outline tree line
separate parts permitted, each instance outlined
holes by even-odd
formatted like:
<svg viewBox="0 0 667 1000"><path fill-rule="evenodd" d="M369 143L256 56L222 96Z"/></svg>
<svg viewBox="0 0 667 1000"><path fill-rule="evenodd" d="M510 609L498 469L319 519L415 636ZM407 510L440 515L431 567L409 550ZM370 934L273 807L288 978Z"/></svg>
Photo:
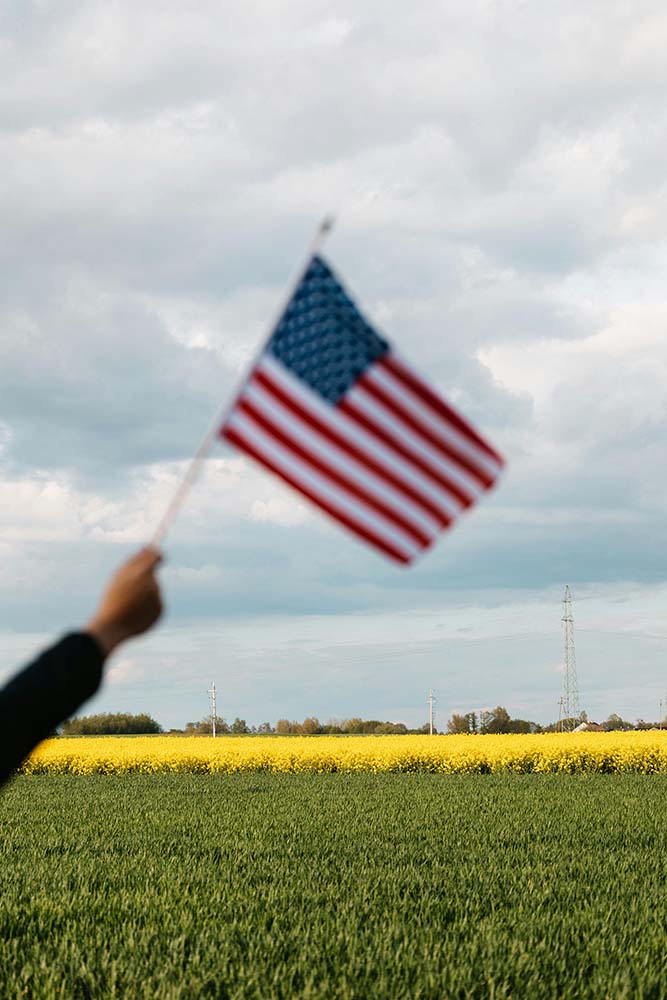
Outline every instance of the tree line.
<svg viewBox="0 0 667 1000"><path fill-rule="evenodd" d="M357 717L321 722L317 717L309 716L302 721L279 719L274 727L269 721L250 727L244 719L237 717L230 723L222 717L216 717L216 733L236 735L403 735L429 733L429 723L410 730L405 724ZM446 724L446 734L550 733L563 727L569 729L588 720L585 711L576 719L562 720L543 726L532 721L511 717L505 706L497 706L492 709L451 715ZM150 714L103 713L94 715L73 718L63 723L60 731L64 736L158 734L164 732L162 727ZM622 731L660 728L662 724L638 719L634 724L612 713L599 727L605 731ZM212 731L212 717L206 717L196 722L188 722L183 729L170 729L169 733L182 733L188 735L210 735Z"/></svg>
<svg viewBox="0 0 667 1000"><path fill-rule="evenodd" d="M520 719L512 719L506 708L498 705L496 708L477 712L473 711L463 714L453 714L447 723L447 732L451 734L471 734L532 733L542 731L542 727L531 721Z"/></svg>
<svg viewBox="0 0 667 1000"><path fill-rule="evenodd" d="M245 720L237 717L231 723L222 717L216 717L216 734L249 735L311 735L334 734L364 734L375 735L421 733L428 732L428 724L416 729L409 729L405 724L378 720L365 720L358 717L321 723L318 718L311 716L302 721L279 719L274 727L269 721L250 727ZM104 713L90 716L72 718L63 724L60 731L65 736L86 735L124 735L155 734L164 732L162 726L148 714L133 715L126 713ZM169 729L172 734L182 733L188 735L211 735L213 727L211 716L195 722L188 722L183 730Z"/></svg>
<svg viewBox="0 0 667 1000"><path fill-rule="evenodd" d="M248 727L245 720L236 718L230 725L221 717L216 718L216 732L220 733L270 735L268 734L285 735L366 734L373 735L420 733L428 732L428 724L416 729L409 729L405 724L378 720L367 720L357 717L340 720L331 720L322 724L317 717L311 716L300 722L296 720L279 719L274 727L268 721L257 726ZM187 723L184 732L192 734L212 734L212 721L209 716L197 722Z"/></svg>
<svg viewBox="0 0 667 1000"><path fill-rule="evenodd" d="M458 714L454 713L447 722L447 733L452 734L465 734L544 733L556 732L562 729L571 730L582 723L589 723L586 711L582 712L576 718L562 719L544 726L528 720L511 718L505 707L498 706L493 709ZM633 724L613 712L605 721L594 726L603 731L624 731L662 728L662 722L648 722L640 718Z"/></svg>
<svg viewBox="0 0 667 1000"><path fill-rule="evenodd" d="M62 734L67 736L82 735L124 735L157 734L163 732L162 726L148 714L144 713L134 715L127 713L104 713L100 714L73 718L63 723L62 728Z"/></svg>

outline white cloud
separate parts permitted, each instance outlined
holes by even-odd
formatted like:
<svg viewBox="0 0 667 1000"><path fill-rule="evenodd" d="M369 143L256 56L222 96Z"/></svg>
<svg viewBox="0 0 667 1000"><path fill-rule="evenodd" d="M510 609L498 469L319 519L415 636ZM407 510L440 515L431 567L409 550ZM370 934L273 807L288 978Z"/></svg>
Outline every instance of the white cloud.
<svg viewBox="0 0 667 1000"><path fill-rule="evenodd" d="M215 678L223 717L241 716L256 724L265 718L346 717L355 714L421 725L426 719L428 689L434 687L437 697L437 723L442 728L451 712L505 704L513 715L546 723L557 718L562 676L561 589L553 588L528 595L518 592L468 592L445 602L436 597L416 609L325 615L251 616L221 623L181 623L154 634L132 648L131 659L122 660L123 696L116 685L103 690L92 706L98 710L151 710L166 727L206 714L206 687ZM665 696L661 654L667 634L666 586L646 587L612 585L574 589L575 636L581 705L593 719L603 719L616 710L628 718L657 718L658 701ZM627 686L627 668L640 662L642 685ZM161 686L151 679L163 677Z"/></svg>
<svg viewBox="0 0 667 1000"><path fill-rule="evenodd" d="M355 543L262 471L218 444L170 534L164 575L175 629L184 617L390 613L468 588L538 587L558 581L662 581L667 481L663 453L667 364L663 331L667 220L664 155L667 17L655 0L566 1L549 9L515 0L432 1L387 13L386 4L293 0L277 5L258 0L225 10L211 0L192 5L71 0L55 5L7 3L0 29L0 155L3 164L0 329L0 520L2 619L9 630L84 621L105 574L126 551L150 538L197 443L266 335L312 230L325 211L340 214L329 255L367 311L404 353L499 444L511 463L499 491L410 574L401 574ZM177 677L188 652L163 653L164 679ZM374 685L381 658L363 674Z"/></svg>
<svg viewBox="0 0 667 1000"><path fill-rule="evenodd" d="M105 684L113 689L120 685L128 684L133 685L142 678L144 672L142 668L135 659L127 657L121 657L112 661L106 671L105 678Z"/></svg>

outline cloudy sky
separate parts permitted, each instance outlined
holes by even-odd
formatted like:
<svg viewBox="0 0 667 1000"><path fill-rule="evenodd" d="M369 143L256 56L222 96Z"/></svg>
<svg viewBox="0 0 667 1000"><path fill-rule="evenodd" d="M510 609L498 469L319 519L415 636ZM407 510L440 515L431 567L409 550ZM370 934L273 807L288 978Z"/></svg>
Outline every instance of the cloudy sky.
<svg viewBox="0 0 667 1000"><path fill-rule="evenodd" d="M667 560L665 431L667 415L667 180L667 13L659 0L562 0L556 6L513 0L420 0L408 5L376 0L249 0L242 4L196 0L0 0L0 678L51 637L87 621L108 571L152 533L193 450L261 342L319 220L328 211L338 216L326 253L377 326L509 457L502 485L412 570L399 569L358 544L245 459L219 444L167 541L163 582L169 612L160 629L115 654L104 690L86 710L149 711L168 727L205 715L209 681L217 681L221 714L255 723L279 718L367 716L423 723L429 686L436 690L440 725L452 711L505 703L511 713L545 722L557 717L562 668L561 597L566 582L573 589L581 704L596 719L611 713L655 719L667 689Z"/></svg>

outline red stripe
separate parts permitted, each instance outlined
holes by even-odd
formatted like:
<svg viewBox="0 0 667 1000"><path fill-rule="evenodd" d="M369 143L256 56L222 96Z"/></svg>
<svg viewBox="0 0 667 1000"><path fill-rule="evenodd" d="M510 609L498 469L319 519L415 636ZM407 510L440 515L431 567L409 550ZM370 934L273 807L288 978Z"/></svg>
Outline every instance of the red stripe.
<svg viewBox="0 0 667 1000"><path fill-rule="evenodd" d="M424 548L429 544L430 538L423 530L416 526L399 513L342 473L338 471L321 459L312 451L298 442L274 424L248 398L242 398L236 409L245 412L271 436L309 465L317 470L338 486L346 491L390 520Z"/></svg>
<svg viewBox="0 0 667 1000"><path fill-rule="evenodd" d="M270 377L261 371L255 371L253 380L260 383L262 387L301 420L359 462L370 469L425 510L443 527L448 527L453 520L450 514L439 507L423 494L375 459L372 455L354 444L316 415L302 406Z"/></svg>
<svg viewBox="0 0 667 1000"><path fill-rule="evenodd" d="M459 465L480 482L484 487L488 488L493 484L494 480L487 472L479 468L470 457L459 451L455 445L446 444L438 437L413 413L382 387L371 381L364 373L355 384L361 387L377 399L415 432L455 463Z"/></svg>
<svg viewBox="0 0 667 1000"><path fill-rule="evenodd" d="M340 511L332 504L318 496L302 484L294 477L284 471L276 464L265 457L233 427L224 426L220 434L246 452L310 500L367 542L373 545L398 562L407 564L412 560L370 529L358 522L348 514Z"/></svg>
<svg viewBox="0 0 667 1000"><path fill-rule="evenodd" d="M474 503L474 497L466 494L461 486L425 461L416 453L403 445L397 438L366 416L365 412L348 398L344 397L338 402L337 407L403 457L413 464L454 497L466 509Z"/></svg>
<svg viewBox="0 0 667 1000"><path fill-rule="evenodd" d="M446 401L434 393L429 386L407 368L400 361L390 354L385 354L378 363L390 370L393 375L401 381L426 403L442 418L448 422L501 465L504 465L504 459L485 441L465 418L451 407Z"/></svg>

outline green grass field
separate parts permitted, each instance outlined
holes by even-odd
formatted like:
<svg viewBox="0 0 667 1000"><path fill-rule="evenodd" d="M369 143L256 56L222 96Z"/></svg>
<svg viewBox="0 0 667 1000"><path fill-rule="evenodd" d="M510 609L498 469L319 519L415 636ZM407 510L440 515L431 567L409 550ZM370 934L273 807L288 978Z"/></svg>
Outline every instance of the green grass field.
<svg viewBox="0 0 667 1000"><path fill-rule="evenodd" d="M281 775L230 776L39 776L18 778L0 794L0 998L200 998L394 998L648 998L667 997L667 780L657 776L577 776Z"/></svg>

